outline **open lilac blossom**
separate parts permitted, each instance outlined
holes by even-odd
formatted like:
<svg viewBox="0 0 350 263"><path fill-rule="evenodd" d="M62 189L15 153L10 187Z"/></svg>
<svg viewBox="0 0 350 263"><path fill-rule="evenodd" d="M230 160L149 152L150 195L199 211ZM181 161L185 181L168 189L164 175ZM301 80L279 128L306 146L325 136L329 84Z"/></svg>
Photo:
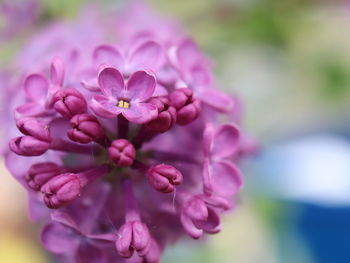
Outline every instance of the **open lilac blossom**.
<svg viewBox="0 0 350 263"><path fill-rule="evenodd" d="M132 4L117 18L102 19L99 15L87 13L79 21L68 24L56 23L46 27L30 40L16 59L17 75L11 75L16 81L0 78L1 83L6 84L6 104L12 113L10 117L1 112L1 118L6 125L9 146L5 153L7 168L28 192L30 217L45 224L41 237L43 244L60 262L75 263L157 263L161 262L161 255L168 245L180 240L185 234L197 239L206 234L215 234L223 228L221 214L235 207L235 200L242 186L242 175L237 164L243 156L255 152L254 141L240 126L241 111L234 97L218 90L215 85L211 63L195 43L186 36L178 25L149 12L146 7Z"/></svg>

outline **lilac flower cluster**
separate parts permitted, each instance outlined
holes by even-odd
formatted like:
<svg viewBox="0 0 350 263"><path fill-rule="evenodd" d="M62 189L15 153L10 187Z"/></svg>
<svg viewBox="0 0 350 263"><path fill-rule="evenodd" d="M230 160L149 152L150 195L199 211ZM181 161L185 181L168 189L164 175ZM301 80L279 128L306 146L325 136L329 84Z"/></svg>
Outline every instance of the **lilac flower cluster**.
<svg viewBox="0 0 350 263"><path fill-rule="evenodd" d="M22 68L25 75L23 83L13 85L19 89L9 109L17 104L14 110L18 135L10 140L9 147L11 151L6 154L6 165L15 177L28 191L31 218L45 224L41 236L44 246L64 262L149 262L160 262L160 255L166 246L179 238L185 233L194 238L200 238L204 233L215 234L221 229L220 215L234 206L234 198L242 186L242 177L237 163L241 157L254 151L255 145L239 127L238 119L240 108L237 99L219 91L214 84L211 62L191 39L185 37L178 26L157 16L141 6L132 6L115 21L109 21L118 32L108 31L118 35L117 44L103 44L103 33L92 35L89 23L99 23L91 17L72 26L52 25L37 36L33 43L40 43L41 56L30 43L18 60L25 61L32 57L36 73L25 73L31 68L24 62Z"/></svg>

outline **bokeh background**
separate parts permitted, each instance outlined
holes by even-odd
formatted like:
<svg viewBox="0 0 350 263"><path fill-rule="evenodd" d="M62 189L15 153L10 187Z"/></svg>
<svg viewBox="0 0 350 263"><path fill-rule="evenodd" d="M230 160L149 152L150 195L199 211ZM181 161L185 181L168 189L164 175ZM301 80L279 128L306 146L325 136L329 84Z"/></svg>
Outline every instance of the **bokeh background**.
<svg viewBox="0 0 350 263"><path fill-rule="evenodd" d="M238 94L245 103L245 128L261 142L261 149L257 156L241 163L245 173L245 185L235 212L225 217L224 231L201 242L194 242L189 239L167 250L162 262L210 263L350 263L350 74L350 1L330 0L201 0L182 1L155 0L149 1L158 11L183 23L187 31L216 62L216 75L222 89ZM2 163L0 181L0 263L48 263L53 261L39 244L38 228L27 219L25 192L6 171ZM16 23L9 25L8 20L0 10L0 67L4 67L21 45L35 29L51 20L60 19L73 19L86 2L82 0L38 0L40 4L28 21L22 21L20 13ZM117 10L123 1L94 1L102 8ZM17 5L26 13L25 1L15 0L0 0L0 9L5 2Z"/></svg>

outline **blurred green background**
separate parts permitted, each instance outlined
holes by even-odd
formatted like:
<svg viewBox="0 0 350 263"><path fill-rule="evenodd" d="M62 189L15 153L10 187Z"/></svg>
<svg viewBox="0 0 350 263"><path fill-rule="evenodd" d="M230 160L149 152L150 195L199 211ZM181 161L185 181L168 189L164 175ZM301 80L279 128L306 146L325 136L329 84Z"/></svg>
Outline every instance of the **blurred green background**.
<svg viewBox="0 0 350 263"><path fill-rule="evenodd" d="M289 142L306 134L314 134L320 131L335 134L348 132L350 106L350 2L338 0L209 0L174 1L154 0L149 2L161 13L183 23L187 31L215 61L217 79L222 89L239 95L245 103L244 127L262 143L262 153L244 163L246 182L235 212L224 217L224 231L201 242L194 242L189 239L167 250L162 262L169 263L182 262L197 263L289 263L350 262L349 258L320 257L313 244L300 229L306 206L313 205L328 210L328 206L318 199L290 198L262 189L261 181L275 188L280 187L276 181L264 175L276 166L275 159L265 159L264 154L279 143ZM2 168L0 188L0 262L23 263L37 263L52 262L38 242L38 229L29 222L25 214L25 192ZM62 18L72 19L87 1L79 0L44 0L38 25L50 20ZM0 44L0 65L5 65L31 31L27 30L17 37ZM94 1L104 9L117 8L122 1ZM288 167L281 167L279 176L282 183ZM336 204L337 209L347 209L348 203ZM335 230L328 225L321 225L320 229ZM315 184L320 183L316 174L312 174ZM349 224L344 224L344 231L350 228Z"/></svg>

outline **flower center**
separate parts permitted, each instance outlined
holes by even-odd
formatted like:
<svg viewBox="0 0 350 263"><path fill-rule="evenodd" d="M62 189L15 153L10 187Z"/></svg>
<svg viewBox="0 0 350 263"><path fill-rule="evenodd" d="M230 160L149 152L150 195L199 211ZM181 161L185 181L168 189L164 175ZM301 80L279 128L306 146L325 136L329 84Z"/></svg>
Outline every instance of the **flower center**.
<svg viewBox="0 0 350 263"><path fill-rule="evenodd" d="M118 107L127 109L130 108L130 103L124 100L119 100L117 104Z"/></svg>

